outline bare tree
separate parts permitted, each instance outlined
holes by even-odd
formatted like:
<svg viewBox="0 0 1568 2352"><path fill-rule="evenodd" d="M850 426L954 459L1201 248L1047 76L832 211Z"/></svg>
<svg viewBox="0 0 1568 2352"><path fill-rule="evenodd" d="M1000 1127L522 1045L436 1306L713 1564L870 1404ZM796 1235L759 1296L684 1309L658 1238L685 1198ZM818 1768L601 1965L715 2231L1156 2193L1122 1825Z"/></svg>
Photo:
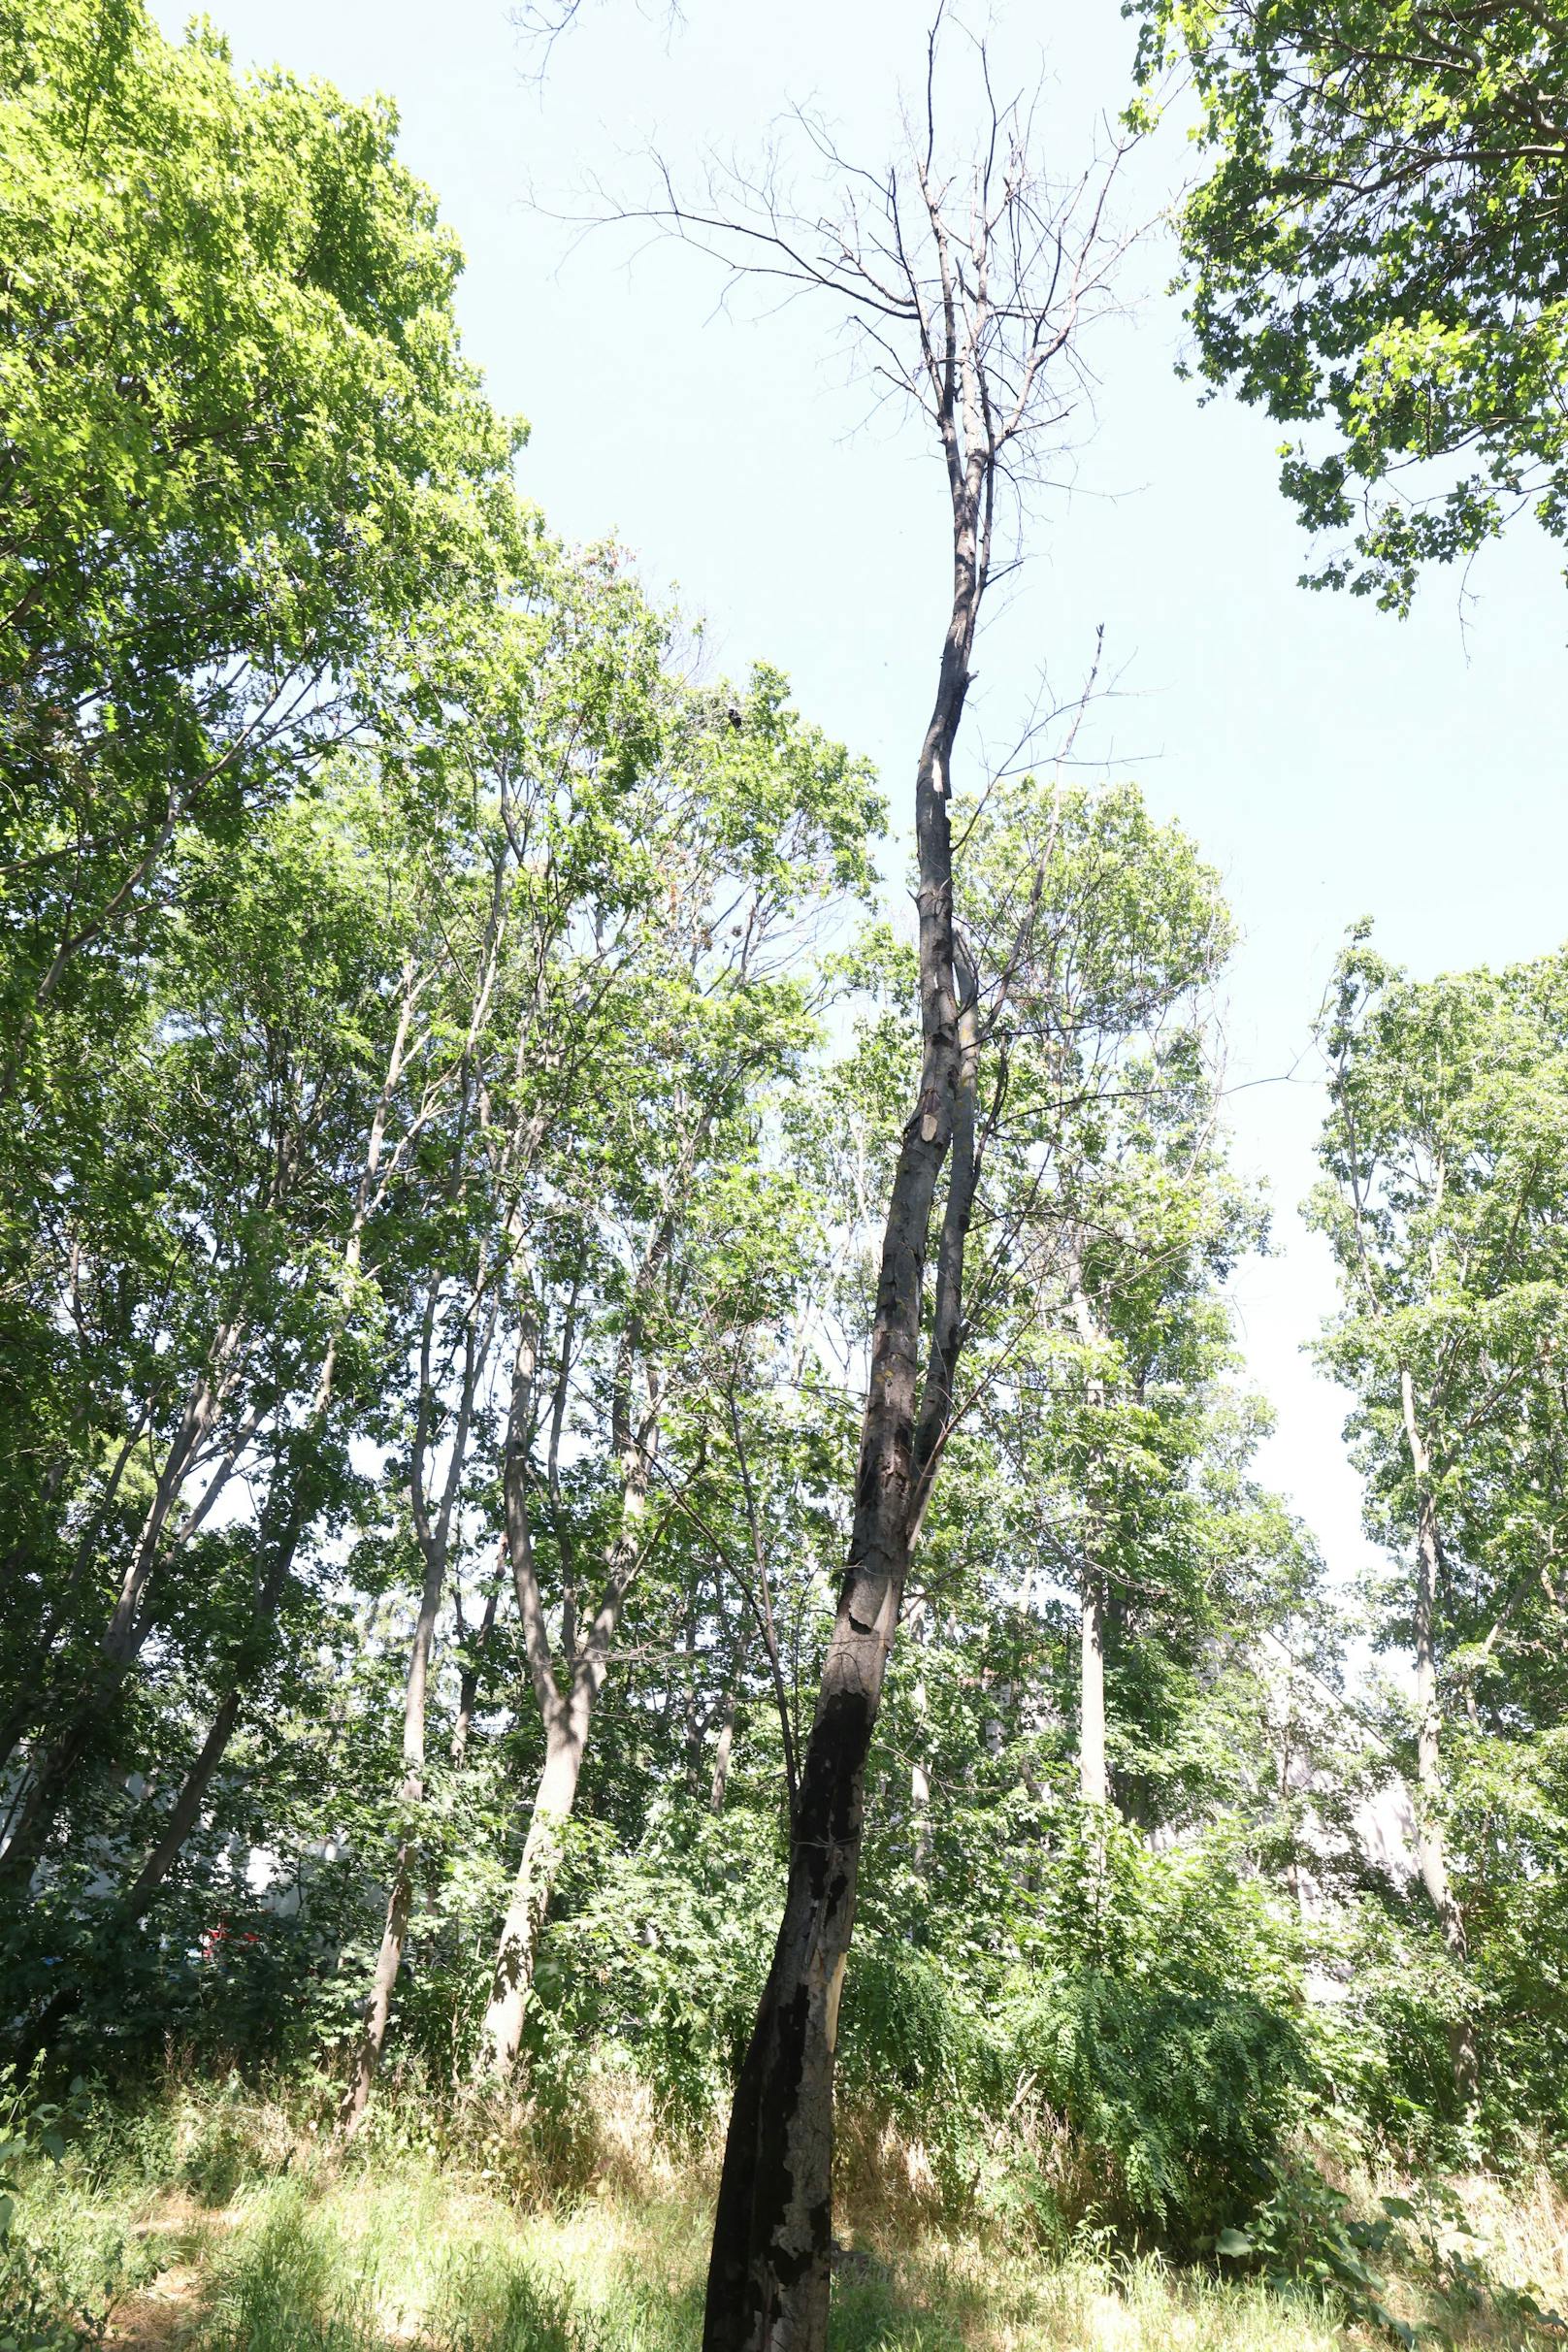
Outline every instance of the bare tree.
<svg viewBox="0 0 1568 2352"><path fill-rule="evenodd" d="M522 0L509 11L509 19L530 61L529 78L541 85L557 42L574 26L583 11L584 0ZM683 11L677 0L665 0L660 10L670 32L682 21Z"/></svg>
<svg viewBox="0 0 1568 2352"><path fill-rule="evenodd" d="M768 1979L735 2095L718 2202L703 2335L704 2352L823 2352L830 2279L833 2054L856 1900L866 1759L915 1540L955 1418L956 1379L965 1335L965 1244L993 1106L978 1106L982 1021L978 978L955 922L949 795L982 605L1007 564L1006 502L1022 523L1049 454L1062 452L1086 387L1078 347L1086 323L1110 306L1112 270L1125 245L1107 226L1107 198L1127 143L1121 137L1072 184L1053 183L1036 165L1033 109L996 97L985 46L945 25L940 10L928 39L924 98L896 161L876 172L847 161L818 119L793 117L835 189L826 211L800 211L781 193L778 172L713 171L702 203L687 202L661 166L661 200L630 215L698 245L735 274L839 303L872 379L923 417L942 455L951 513L952 597L914 780L922 1055L918 1090L900 1136L882 1238L850 1550L794 1808L787 1898ZM938 83L947 83L947 43L962 44L979 92L979 137L956 165L938 138Z"/></svg>

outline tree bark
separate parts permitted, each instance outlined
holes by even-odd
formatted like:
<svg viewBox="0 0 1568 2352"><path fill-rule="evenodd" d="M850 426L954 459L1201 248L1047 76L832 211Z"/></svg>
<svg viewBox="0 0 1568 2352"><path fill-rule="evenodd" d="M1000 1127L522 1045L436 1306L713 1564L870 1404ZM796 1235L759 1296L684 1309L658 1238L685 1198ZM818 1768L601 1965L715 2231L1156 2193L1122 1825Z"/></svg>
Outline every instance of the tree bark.
<svg viewBox="0 0 1568 2352"><path fill-rule="evenodd" d="M405 1834L397 1849L382 1936L371 1988L368 2011L352 2074L340 2105L338 2126L344 2139L351 2139L360 2127L379 2065L395 1988L401 1968L411 1904L415 1848L411 1834ZM403 1749L405 1776L400 1794L406 1816L423 1803L427 1682L435 1626L444 1577L444 1546L440 1554L428 1562L406 1684Z"/></svg>
<svg viewBox="0 0 1568 2352"><path fill-rule="evenodd" d="M404 1780L399 1794L406 1826L397 1850L382 1937L371 1988L368 2011L353 2070L339 2106L338 2130L350 2140L361 2126L379 2064L404 1950L411 1904L416 1848L411 1825L424 1797L427 1688L436 1624L443 1590L453 1513L460 1485L477 1380L485 1349L475 1328L479 1308L475 1292L466 1339L463 1383L440 1510L432 1522L425 1484L431 1415L430 1353L435 1312L434 1293L427 1304L422 1336L421 1388L410 1473L411 1513L426 1566L406 1682L403 1735Z"/></svg>
<svg viewBox="0 0 1568 2352"><path fill-rule="evenodd" d="M961 1038L948 808L952 751L963 709L982 578L977 534L978 477L969 488L961 464L954 478L954 595L935 700L915 777L923 1055L918 1097L902 1132L884 1229L850 1552L800 1774L784 1912L754 2033L735 2087L715 2220L704 2320L703 2352L824 2352L830 2282L833 2059L855 1906L866 1762L918 1521L946 1431L960 1344L963 1262L973 1187L975 1037ZM955 1145L938 1255L937 1296L925 1393L917 1400L926 1262L940 1172Z"/></svg>
<svg viewBox="0 0 1568 2352"><path fill-rule="evenodd" d="M1414 1621L1418 1747L1416 1827L1418 1866L1451 1958L1462 1969L1468 1957L1464 1921L1450 1883L1442 1813L1440 1714L1437 1682L1435 1626L1436 1593L1441 1571L1441 1541L1429 1453L1420 1421L1411 1374L1401 1370L1401 1395L1405 1431L1416 1486L1418 1512ZM1450 2047L1457 2091L1468 2107L1478 2093L1478 2065L1473 2031L1467 2019L1458 2019L1450 2028Z"/></svg>
<svg viewBox="0 0 1568 2352"><path fill-rule="evenodd" d="M510 2080L519 2059L540 1936L564 1851L564 1832L572 1811L597 1702L608 1671L609 1651L628 1592L646 1551L643 1528L656 1432L656 1404L636 1432L630 1427L626 1356L616 1386L615 1417L622 1462L621 1515L598 1611L581 1641L568 1641L568 1686L564 1693L554 1676L543 1601L533 1561L527 1489L537 1338L527 1317L519 1335L504 1476L506 1536L532 1681L545 1729L546 1756L500 1937L489 2001L481 2029L476 2074L499 2086Z"/></svg>
<svg viewBox="0 0 1568 2352"><path fill-rule="evenodd" d="M506 2081L516 2067L531 1998L539 1939L564 1852L565 1831L573 1808L581 1769L587 1726L569 1723L553 1728L547 1736L546 1759L536 1795L522 1855L504 1920L488 2006L482 2027L480 2072L498 2081Z"/></svg>
<svg viewBox="0 0 1568 2352"><path fill-rule="evenodd" d="M1080 1587L1080 1712L1079 1780L1081 1801L1101 1806L1110 1801L1107 1766L1104 1666L1106 1588L1094 1497L1098 1466L1097 1447L1092 1450L1086 1486L1086 1527ZM1104 1405L1104 1387L1095 1361L1105 1340L1084 1286L1081 1240L1074 1243L1070 1300L1080 1340L1092 1353L1085 1396L1092 1412L1098 1413Z"/></svg>

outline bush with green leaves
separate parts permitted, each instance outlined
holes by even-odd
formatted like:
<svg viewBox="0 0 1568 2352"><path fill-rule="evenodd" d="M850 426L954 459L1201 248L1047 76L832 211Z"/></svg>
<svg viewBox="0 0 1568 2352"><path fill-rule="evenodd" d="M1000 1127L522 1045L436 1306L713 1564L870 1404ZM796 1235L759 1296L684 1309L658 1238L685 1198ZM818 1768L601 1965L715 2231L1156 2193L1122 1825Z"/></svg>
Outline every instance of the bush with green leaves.
<svg viewBox="0 0 1568 2352"><path fill-rule="evenodd" d="M1074 2151L1077 2197L1107 2218L1145 2229L1184 2246L1251 2197L1289 2134L1309 2112L1322 2080L1292 1929L1259 1885L1242 1876L1222 1846L1194 1844L1160 1856L1112 1813L1064 1810L1054 1848L1043 1860L1045 1882L1033 1948L1010 1984L1002 2082L1014 2108L1062 2126Z"/></svg>
<svg viewBox="0 0 1568 2352"><path fill-rule="evenodd" d="M636 1845L618 1849L605 1824L574 1823L557 1911L541 1946L529 2037L539 2092L572 2080L572 2057L597 2045L624 2053L655 2095L665 2123L675 2136L707 2127L739 2064L768 1964L771 1939L771 1902L780 1873L774 1823L740 1807L715 1816L693 1799L675 1798L654 1804Z"/></svg>

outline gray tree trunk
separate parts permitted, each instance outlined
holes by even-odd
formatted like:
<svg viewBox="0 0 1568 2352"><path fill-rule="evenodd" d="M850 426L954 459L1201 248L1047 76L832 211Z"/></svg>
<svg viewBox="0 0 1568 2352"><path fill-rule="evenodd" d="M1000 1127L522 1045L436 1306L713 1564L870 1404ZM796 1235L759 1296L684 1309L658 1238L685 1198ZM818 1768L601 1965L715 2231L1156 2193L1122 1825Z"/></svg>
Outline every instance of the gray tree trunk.
<svg viewBox="0 0 1568 2352"><path fill-rule="evenodd" d="M538 1339L531 1317L524 1317L518 1339L504 1474L506 1532L533 1685L545 1730L546 1756L498 1944L490 1997L481 2030L476 2073L500 2087L511 2078L519 2057L541 1932L564 1851L564 1833L572 1813L596 1705L608 1670L609 1653L627 1594L646 1550L643 1527L657 1428L657 1402L636 1431L630 1426L629 1343L624 1350L614 1414L622 1469L621 1512L598 1611L579 1643L574 1633L575 1612L569 1608L564 1631L568 1675L565 1693L556 1681L542 1597L534 1566L527 1488Z"/></svg>
<svg viewBox="0 0 1568 2352"><path fill-rule="evenodd" d="M1429 1453L1420 1421L1411 1375L1401 1370L1401 1395L1406 1437L1417 1491L1418 1516L1414 1619L1418 1748L1416 1825L1418 1866L1451 1957L1461 1968L1468 1958L1464 1922L1450 1882L1443 1824L1439 1706L1435 1635L1436 1592L1441 1570L1441 1542ZM1478 2065L1473 2031L1463 2018L1453 2025L1449 2037L1456 2087L1468 2107L1478 2093Z"/></svg>
<svg viewBox="0 0 1568 2352"><path fill-rule="evenodd" d="M1092 1454L1087 1482L1085 1540L1080 1587L1080 1712L1079 1780L1081 1801L1103 1806L1110 1800L1107 1766L1104 1664L1106 1585L1095 1494L1098 1479L1098 1456ZM1105 1338L1084 1288L1081 1240L1074 1240L1071 1278L1071 1304L1079 1338L1092 1355L1086 1395L1091 1411L1098 1411L1104 1404L1104 1386L1094 1361Z"/></svg>

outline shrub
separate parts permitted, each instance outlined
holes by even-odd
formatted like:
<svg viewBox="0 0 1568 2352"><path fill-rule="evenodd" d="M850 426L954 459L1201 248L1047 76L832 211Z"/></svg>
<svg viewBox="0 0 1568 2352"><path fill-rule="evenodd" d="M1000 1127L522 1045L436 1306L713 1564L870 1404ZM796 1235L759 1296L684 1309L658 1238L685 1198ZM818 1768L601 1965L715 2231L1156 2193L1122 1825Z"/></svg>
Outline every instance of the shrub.
<svg viewBox="0 0 1568 2352"><path fill-rule="evenodd" d="M998 2097L1009 2097L1015 2111L1059 2119L1067 2144L1057 2152L1061 2190L1043 2208L1074 2218L1089 2206L1187 2246L1254 2198L1288 2131L1310 2107L1321 2075L1289 1926L1219 1850L1197 1846L1158 1858L1120 1821L1086 1821L1080 1813L1068 1825L1050 1862L1043 1935L1012 1982Z"/></svg>

